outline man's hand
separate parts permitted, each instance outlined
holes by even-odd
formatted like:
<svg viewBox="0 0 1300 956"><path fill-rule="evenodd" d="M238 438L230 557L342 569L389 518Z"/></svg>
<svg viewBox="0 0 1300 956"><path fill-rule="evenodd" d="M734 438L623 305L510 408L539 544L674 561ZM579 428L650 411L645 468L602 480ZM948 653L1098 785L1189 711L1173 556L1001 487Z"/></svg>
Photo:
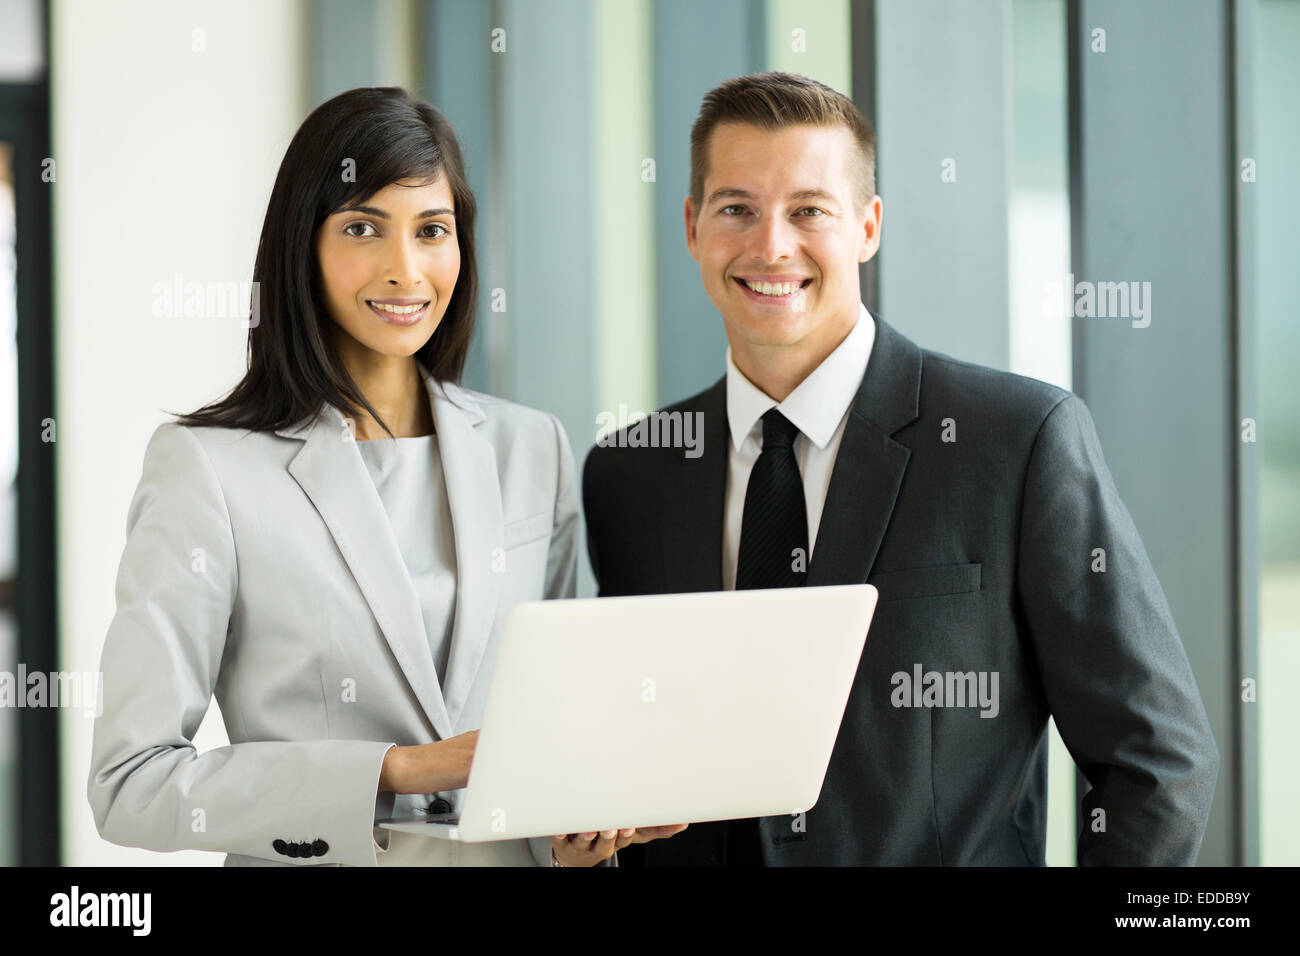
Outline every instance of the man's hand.
<svg viewBox="0 0 1300 956"><path fill-rule="evenodd" d="M551 840L552 850L557 861L563 866L591 867L607 859L616 851L630 845L670 837L685 830L689 824L680 824L652 827L630 828L553 836Z"/></svg>

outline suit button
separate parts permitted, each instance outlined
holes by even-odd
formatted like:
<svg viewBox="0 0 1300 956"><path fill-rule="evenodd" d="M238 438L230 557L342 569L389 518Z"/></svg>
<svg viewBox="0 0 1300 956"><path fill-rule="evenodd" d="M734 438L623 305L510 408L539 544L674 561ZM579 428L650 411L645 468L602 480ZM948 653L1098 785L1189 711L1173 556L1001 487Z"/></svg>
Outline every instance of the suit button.
<svg viewBox="0 0 1300 956"><path fill-rule="evenodd" d="M436 798L428 809L428 813L437 815L446 814L452 812L452 806L449 801L443 798Z"/></svg>
<svg viewBox="0 0 1300 956"><path fill-rule="evenodd" d="M324 856L328 851L328 843L322 839L317 839L310 846L312 856Z"/></svg>
<svg viewBox="0 0 1300 956"><path fill-rule="evenodd" d="M283 855L287 854L287 846L284 840L276 839L272 845L274 850L279 854Z"/></svg>

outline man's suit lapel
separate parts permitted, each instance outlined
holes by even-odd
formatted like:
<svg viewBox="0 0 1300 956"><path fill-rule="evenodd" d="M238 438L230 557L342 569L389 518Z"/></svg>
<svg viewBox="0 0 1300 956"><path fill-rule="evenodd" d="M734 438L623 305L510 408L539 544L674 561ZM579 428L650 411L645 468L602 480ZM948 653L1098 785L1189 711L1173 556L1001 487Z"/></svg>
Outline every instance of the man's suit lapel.
<svg viewBox="0 0 1300 956"><path fill-rule="evenodd" d="M684 415L703 413L702 454L696 458L687 458L683 449L666 471L661 488L661 507L666 593L722 590L721 557L724 501L728 463L728 430L725 404L726 382L725 377L703 394L695 408L683 411Z"/></svg>
<svg viewBox="0 0 1300 956"><path fill-rule="evenodd" d="M911 453L891 436L919 416L922 350L875 315L876 333L869 363L848 418L835 461L809 568L808 586L861 583L866 580L887 529ZM729 452L725 377L703 394L695 410L704 413L704 449L700 459L681 458L667 471L661 490L666 593L721 590L721 546Z"/></svg>
<svg viewBox="0 0 1300 956"><path fill-rule="evenodd" d="M918 417L922 356L919 348L874 315L876 335L868 366L852 407L835 460L809 568L807 586L865 583L889 524L911 452L891 436Z"/></svg>
<svg viewBox="0 0 1300 956"><path fill-rule="evenodd" d="M911 452L891 437L895 432L918 417L921 370L921 350L873 315L876 322L876 335L868 365L847 420L835 460L809 568L807 586L865 583L892 516ZM802 836L793 834L794 816L759 817L760 851L766 864L770 865L782 845L802 842Z"/></svg>
<svg viewBox="0 0 1300 956"><path fill-rule="evenodd" d="M439 738L450 736L454 722L444 703L429 647L422 612L382 502L340 411L327 404L315 418L276 433L284 437L305 439L302 447L287 469L309 497L325 523L382 630L391 652Z"/></svg>
<svg viewBox="0 0 1300 956"><path fill-rule="evenodd" d="M918 417L922 358L920 349L873 314L877 329L868 368L858 389L837 454L809 569L808 586L859 583L866 581L891 518L911 452L891 436ZM702 396L696 410L704 411L705 448L701 458L677 461L664 476L662 508L666 593L721 589L721 546L729 456L725 376ZM698 824L670 840L645 845L645 860L661 865L698 863L721 853L723 824ZM777 816L758 819L764 860L771 863L776 846L801 839L790 835L792 817Z"/></svg>

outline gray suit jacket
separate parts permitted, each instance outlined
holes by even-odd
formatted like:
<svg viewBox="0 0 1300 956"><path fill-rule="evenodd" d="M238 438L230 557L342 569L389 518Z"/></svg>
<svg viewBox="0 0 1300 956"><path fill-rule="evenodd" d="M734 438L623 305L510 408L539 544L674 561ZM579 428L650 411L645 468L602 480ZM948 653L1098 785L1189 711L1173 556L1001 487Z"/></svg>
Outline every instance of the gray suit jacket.
<svg viewBox="0 0 1300 956"><path fill-rule="evenodd" d="M1052 386L924 351L877 317L876 343L839 446L806 581L809 586L872 582L881 593L819 800L802 820L776 816L759 822L767 865L852 864L1045 864L1048 718L1050 714L1091 789L1083 799L1077 857L1082 864L1193 864L1200 846L1216 782L1218 755L1203 703L1162 590L1106 466L1089 412L1077 396ZM584 494L590 557L602 595L720 590L722 527L728 452L725 380L667 410L703 414L703 454L693 459L672 448L594 447L584 467ZM722 851L723 827L698 823L677 836L620 852L620 865L716 864ZM982 676L988 690L997 676L997 711L961 703ZM931 672L944 676L944 694L924 695ZM814 621L805 634L791 635L791 654L817 634ZM1096 548L1105 551L1105 571L1097 571Z"/></svg>
<svg viewBox="0 0 1300 956"><path fill-rule="evenodd" d="M440 740L480 727L504 616L519 601L573 596L580 531L575 471L566 435L554 416L451 385L438 386L426 375L452 516L458 576L453 634L445 686L439 686L419 606L380 498L338 409L326 407L315 418L273 434L163 424L152 434L132 504L116 587L117 607L103 648L103 711L95 726L88 795L100 835L115 843L163 851L189 848L228 852L227 865L272 863L374 865L395 834L374 828L374 820L427 807L439 795L458 810L464 791L417 795L376 794L380 768L388 748ZM191 740L215 694L231 745L199 755ZM486 845L476 863L521 859L549 866L549 840L537 839L521 854L518 840Z"/></svg>

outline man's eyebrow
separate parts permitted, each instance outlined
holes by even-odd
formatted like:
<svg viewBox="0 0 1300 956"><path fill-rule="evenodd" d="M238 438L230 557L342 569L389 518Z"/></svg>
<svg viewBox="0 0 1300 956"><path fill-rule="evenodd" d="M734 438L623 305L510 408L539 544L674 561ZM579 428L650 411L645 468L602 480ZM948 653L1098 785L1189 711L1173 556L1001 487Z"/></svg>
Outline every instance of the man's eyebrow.
<svg viewBox="0 0 1300 956"><path fill-rule="evenodd" d="M799 201L812 199L835 202L836 198L833 194L821 189L810 189L797 192L788 197L792 200Z"/></svg>
<svg viewBox="0 0 1300 956"><path fill-rule="evenodd" d="M744 199L751 200L757 197L744 190L736 188L720 188L713 191L708 197L706 201L706 205L710 205L720 199Z"/></svg>
<svg viewBox="0 0 1300 956"><path fill-rule="evenodd" d="M374 216L386 220L392 219L389 214L374 207L362 205L342 209L340 213L360 213ZM417 215L415 219L423 219L435 217L439 215L454 215L454 210L447 208L438 208L423 211Z"/></svg>
<svg viewBox="0 0 1300 956"><path fill-rule="evenodd" d="M736 188L719 188L711 193L705 205L709 205L721 199L734 199L755 200L755 196L747 191ZM822 189L807 189L794 192L787 198L791 201L802 201L813 199L832 202L836 201L834 195Z"/></svg>

